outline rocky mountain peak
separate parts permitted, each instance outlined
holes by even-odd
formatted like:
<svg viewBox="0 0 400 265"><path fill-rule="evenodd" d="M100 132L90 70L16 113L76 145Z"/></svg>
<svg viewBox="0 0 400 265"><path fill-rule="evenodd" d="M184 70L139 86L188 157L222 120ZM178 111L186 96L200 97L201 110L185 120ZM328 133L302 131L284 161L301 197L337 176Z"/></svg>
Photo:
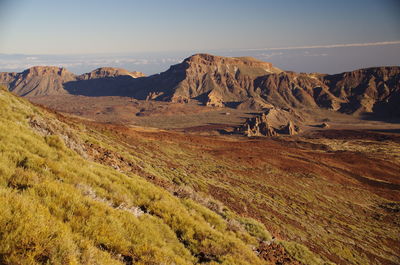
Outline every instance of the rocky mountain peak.
<svg viewBox="0 0 400 265"><path fill-rule="evenodd" d="M273 67L272 63L266 62L256 59L252 57L227 57L217 56L209 54L195 54L185 59L184 62L190 65L198 64L196 65L206 65L210 66L215 65L238 66L259 67L263 68L268 71L275 72L281 72L281 70L277 68Z"/></svg>
<svg viewBox="0 0 400 265"><path fill-rule="evenodd" d="M37 76L52 75L65 76L69 75L72 76L74 75L65 68L54 66L36 66L29 68L21 73L25 76Z"/></svg>
<svg viewBox="0 0 400 265"><path fill-rule="evenodd" d="M87 80L89 79L104 78L120 76L129 76L133 78L136 78L145 76L146 75L140 72L130 72L126 70L121 68L107 67L102 67L94 70L88 73L81 75L81 79Z"/></svg>

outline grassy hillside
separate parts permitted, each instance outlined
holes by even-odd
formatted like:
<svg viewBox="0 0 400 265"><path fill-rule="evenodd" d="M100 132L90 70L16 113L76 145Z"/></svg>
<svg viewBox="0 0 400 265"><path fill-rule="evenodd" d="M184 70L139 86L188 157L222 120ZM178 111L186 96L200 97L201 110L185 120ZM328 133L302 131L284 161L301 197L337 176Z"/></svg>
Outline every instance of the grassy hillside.
<svg viewBox="0 0 400 265"><path fill-rule="evenodd" d="M124 170L116 165L95 162L94 148L88 147L107 145L103 140L111 139L107 133L89 129L83 125L68 125L58 120L56 115L35 106L2 90L0 96L0 264L183 264L203 263L208 264L267 264L265 260L254 251L262 241L270 241L271 237L262 224L252 219L240 217L216 201L208 200L209 205L213 203L222 211L218 214L186 196L173 196L171 192L153 184L134 173ZM318 263L322 262L306 250L296 259L302 259L308 255ZM148 170L154 170L159 166L150 162L144 165ZM287 260L295 260L288 256Z"/></svg>
<svg viewBox="0 0 400 265"><path fill-rule="evenodd" d="M86 144L92 150L87 154L94 160L126 172L133 172L166 189L180 198L189 198L210 209L226 220L233 219L257 234L243 217L254 218L262 222L275 237L304 244L327 260L342 264L399 264L400 231L398 214L400 195L399 162L400 138L380 133L363 131L347 132L336 132L326 131L326 135L316 135L309 138L282 138L277 140L198 136L168 131L132 128L122 126L93 124L89 122L84 127L101 142L86 139ZM300 245L281 242L286 252L307 264L314 263Z"/></svg>
<svg viewBox="0 0 400 265"><path fill-rule="evenodd" d="M199 136L167 131L100 124L67 118L33 105L4 91L0 91L0 213L0 264L196 264L324 264L331 261L341 264L395 264L399 262L400 231L398 214L400 193L399 166L400 138L375 133L329 134L309 138L273 140Z"/></svg>

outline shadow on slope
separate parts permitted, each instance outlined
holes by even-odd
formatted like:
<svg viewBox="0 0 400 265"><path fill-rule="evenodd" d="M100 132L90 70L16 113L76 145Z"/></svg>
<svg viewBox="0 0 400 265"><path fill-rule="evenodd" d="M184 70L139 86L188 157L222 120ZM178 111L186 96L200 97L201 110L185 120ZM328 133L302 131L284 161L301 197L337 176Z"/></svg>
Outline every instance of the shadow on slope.
<svg viewBox="0 0 400 265"><path fill-rule="evenodd" d="M69 93L75 95L79 95L95 97L102 96L127 96L132 95L135 90L135 87L141 82L138 82L140 78L135 79L129 76L119 76L115 77L109 77L93 79L85 80L81 80L66 82L64 85L64 89Z"/></svg>
<svg viewBox="0 0 400 265"><path fill-rule="evenodd" d="M121 76L100 78L84 80L71 81L64 83L64 89L69 93L73 95L80 95L93 97L106 96L129 96L141 100L149 99L160 100L169 100L173 93L174 88L186 77L181 73L176 73L173 75L169 74L170 71L174 71L172 66L168 72L146 77L133 78L129 76Z"/></svg>

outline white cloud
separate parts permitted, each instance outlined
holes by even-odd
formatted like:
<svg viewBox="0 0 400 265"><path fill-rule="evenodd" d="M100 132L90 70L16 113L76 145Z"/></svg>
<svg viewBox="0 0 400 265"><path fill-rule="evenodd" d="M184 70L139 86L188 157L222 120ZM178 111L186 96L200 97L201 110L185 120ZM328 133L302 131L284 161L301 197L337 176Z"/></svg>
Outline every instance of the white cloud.
<svg viewBox="0 0 400 265"><path fill-rule="evenodd" d="M0 54L0 72L5 71L22 71L33 66L41 65L46 66L53 66L64 67L72 71L77 70L80 72L87 72L99 67L106 66L119 67L129 69L136 65L138 68L143 67L165 67L161 65L168 65L174 63L181 62L180 58L163 57L155 58L140 58L120 55L118 56L101 56L97 57L89 56L50 56L44 55L39 56L25 55L21 56L5 55Z"/></svg>
<svg viewBox="0 0 400 265"><path fill-rule="evenodd" d="M328 54L326 53L314 53L304 52L304 56L328 56Z"/></svg>
<svg viewBox="0 0 400 265"><path fill-rule="evenodd" d="M260 54L260 56L259 57L267 59L271 58L271 57L283 55L285 53L279 52L273 52L271 53L264 53Z"/></svg>
<svg viewBox="0 0 400 265"><path fill-rule="evenodd" d="M380 42L360 43L341 44L321 45L302 46L282 47L269 48L251 49L243 49L240 51L260 51L279 50L291 50L306 49L327 48L351 47L361 47L376 46L380 46L391 45L400 44L400 41L387 41L385 42Z"/></svg>

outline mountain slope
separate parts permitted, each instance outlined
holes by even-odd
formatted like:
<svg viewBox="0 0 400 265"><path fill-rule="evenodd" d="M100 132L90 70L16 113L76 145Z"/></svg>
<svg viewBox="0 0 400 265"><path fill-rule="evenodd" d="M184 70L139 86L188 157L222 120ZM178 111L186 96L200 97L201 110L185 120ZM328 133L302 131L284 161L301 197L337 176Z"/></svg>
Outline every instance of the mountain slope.
<svg viewBox="0 0 400 265"><path fill-rule="evenodd" d="M94 70L89 73L83 74L78 77L79 80L87 80L92 79L105 78L121 76L130 76L133 78L143 77L145 76L143 73L139 72L130 72L126 70L121 68L106 67L102 67Z"/></svg>
<svg viewBox="0 0 400 265"><path fill-rule="evenodd" d="M4 73L0 73L0 83L8 85L10 91L18 95L23 96L34 96L45 95L64 94L68 92L64 89L63 84L66 82L72 81L76 79L75 75L71 73L64 68L45 66L37 66L28 69L20 73L14 73L11 79L9 75Z"/></svg>
<svg viewBox="0 0 400 265"><path fill-rule="evenodd" d="M217 106L230 106L244 108L260 109L271 106L299 108L324 108L347 113L380 112L384 109L395 109L399 99L400 73L400 67L379 67L364 69L333 75L327 75L315 73L309 74L284 71L274 67L269 63L262 62L249 57L234 58L220 57L207 54L196 54L186 59L181 63L173 66L165 72L147 78L134 81L123 93L141 99L151 99L178 102L187 102L191 100L197 100L206 105Z"/></svg>
<svg viewBox="0 0 400 265"><path fill-rule="evenodd" d="M64 69L52 67L38 67L29 69L21 73L0 73L0 83L7 84L12 92L24 96L34 96L71 93L69 94L92 96L126 96L142 99L178 102L198 101L204 105L219 107L224 106L245 109L261 110L268 107L313 108L323 108L341 112L359 114L366 112L396 117L400 115L398 105L400 101L400 67L379 67L357 70L334 75L330 75L314 73L310 74L283 71L267 63L248 57L229 58L205 54L196 54L186 59L181 63L172 66L165 72L147 77L140 73L128 71L116 68L100 68L86 74L75 76Z"/></svg>
<svg viewBox="0 0 400 265"><path fill-rule="evenodd" d="M337 98L329 91L329 87L322 82L319 74L300 74L292 72L283 72L278 74L272 74L265 76L259 78L254 86L259 92L260 97L267 102L273 105L281 107L305 108L316 108L320 107L330 109L337 110L341 100Z"/></svg>
<svg viewBox="0 0 400 265"><path fill-rule="evenodd" d="M372 112L377 111L382 112L387 111L383 114L390 114L385 108L396 110L396 115L400 114L399 106L400 102L400 67L376 67L374 68L366 68L334 75L327 75L322 78L323 82L329 87L330 92L338 98L344 101L341 105L339 111L347 113L362 112Z"/></svg>
<svg viewBox="0 0 400 265"><path fill-rule="evenodd" d="M272 73L281 72L281 70L272 66L272 64L260 61L250 57L231 58L225 57L215 56L207 54L196 54L186 59L181 63L173 66L168 70L158 75L149 77L143 84L139 84L140 88L135 95L141 98L149 98L154 99L169 100L177 102L184 102L194 98L202 99L207 97L210 92L217 93L223 98L225 102L232 101L243 100L247 98L246 88L251 87L254 79L260 76Z"/></svg>
<svg viewBox="0 0 400 265"><path fill-rule="evenodd" d="M248 58L229 58L214 56L206 54L197 54L186 59L180 64L174 65L167 72L141 80L131 85L131 90L134 96L141 99L169 100L175 102L186 102L190 100L198 100L206 105L217 106L230 106L244 108L260 109L271 106L298 108L324 108L346 113L381 112L396 109L399 98L400 74L400 67L379 67L364 69L333 75L296 73L280 70L267 63Z"/></svg>
<svg viewBox="0 0 400 265"><path fill-rule="evenodd" d="M114 147L123 148L105 134L81 125L71 125L59 120L59 116L33 106L26 101L4 91L0 91L0 213L0 264L192 264L196 263L213 264L267 264L268 262L251 249L262 241L271 241L270 235L260 223L248 218L240 218L228 209L223 207L224 217L185 197L174 196L162 188L148 182L131 171L125 171L115 164L107 165L106 161L117 159L109 152L102 164L95 162L95 153L108 143L114 142ZM300 264L281 249L279 256L292 264ZM307 257L316 264L322 264L321 260L306 250ZM142 167L129 162L130 167Z"/></svg>
<svg viewBox="0 0 400 265"><path fill-rule="evenodd" d="M138 72L129 72L126 70L118 68L107 67L99 68L89 73L80 75L76 75L63 68L52 66L34 66L20 73L0 73L0 84L7 86L10 91L20 96L25 96L30 97L48 95L60 95L70 93L72 94L76 91L92 91L91 88L96 87L99 93L101 90L112 91L117 89L121 86L121 82L116 80L123 80L123 83L133 78L143 77L145 74Z"/></svg>

